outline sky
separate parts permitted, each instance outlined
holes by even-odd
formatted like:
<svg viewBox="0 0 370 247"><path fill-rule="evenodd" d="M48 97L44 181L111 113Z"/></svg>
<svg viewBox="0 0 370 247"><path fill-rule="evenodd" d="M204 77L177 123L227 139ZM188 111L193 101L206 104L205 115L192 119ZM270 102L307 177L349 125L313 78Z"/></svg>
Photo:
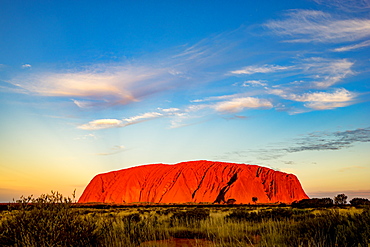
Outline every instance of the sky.
<svg viewBox="0 0 370 247"><path fill-rule="evenodd" d="M26 196L58 191L69 197L75 189L77 198L96 174L146 164L162 163L169 164L193 160L209 160L260 165L284 172L296 174L309 197L332 197L341 192L350 197L370 197L370 0L323 0L197 1L112 1L67 1L38 0L32 1L0 0L0 202L8 202Z"/></svg>

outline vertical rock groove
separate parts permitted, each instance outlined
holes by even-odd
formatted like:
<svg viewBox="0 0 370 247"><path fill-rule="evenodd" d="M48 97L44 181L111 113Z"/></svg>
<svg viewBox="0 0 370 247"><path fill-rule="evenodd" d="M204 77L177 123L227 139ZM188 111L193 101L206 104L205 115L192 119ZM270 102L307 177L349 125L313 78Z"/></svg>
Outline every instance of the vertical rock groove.
<svg viewBox="0 0 370 247"><path fill-rule="evenodd" d="M196 193L202 185L204 180L207 175L208 171L215 165L213 164L207 168L204 173L202 177L200 182L199 182L198 186L194 191L192 194L192 198L194 199L194 198L196 194Z"/></svg>

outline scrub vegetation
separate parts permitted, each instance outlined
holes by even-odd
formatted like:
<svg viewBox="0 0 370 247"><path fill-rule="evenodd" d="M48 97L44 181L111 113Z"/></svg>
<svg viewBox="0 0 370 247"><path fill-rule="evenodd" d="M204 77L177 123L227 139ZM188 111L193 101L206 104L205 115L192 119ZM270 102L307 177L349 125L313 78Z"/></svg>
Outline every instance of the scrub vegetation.
<svg viewBox="0 0 370 247"><path fill-rule="evenodd" d="M227 205L223 206L205 205L180 205L162 206L148 205L114 206L105 204L89 205L76 205L71 198L65 198L57 192L49 195L43 195L38 198L26 197L19 200L0 213L0 246L125 246L129 247L134 246L169 246L168 241L179 241L185 239L193 239L190 246L317 246L370 246L370 210L369 205L358 205L361 200L356 200L356 207L348 205L339 205L327 207L307 207L307 201L304 208L281 205Z"/></svg>

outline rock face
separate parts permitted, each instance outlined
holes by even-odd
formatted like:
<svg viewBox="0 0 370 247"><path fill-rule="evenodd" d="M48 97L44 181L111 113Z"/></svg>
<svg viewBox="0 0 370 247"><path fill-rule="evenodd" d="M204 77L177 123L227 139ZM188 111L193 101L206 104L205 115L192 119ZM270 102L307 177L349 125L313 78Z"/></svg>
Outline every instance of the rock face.
<svg viewBox="0 0 370 247"><path fill-rule="evenodd" d="M81 203L93 202L116 203L148 202L157 203L175 203L198 202L223 203L231 199L235 199L237 203L252 203L252 197L257 197L259 203L274 203L279 202L286 203L290 203L294 201L308 198L295 175L272 170L268 168L252 165L205 161L193 161L180 163L174 165L156 164L139 166L106 173L95 176L85 189L78 202Z"/></svg>

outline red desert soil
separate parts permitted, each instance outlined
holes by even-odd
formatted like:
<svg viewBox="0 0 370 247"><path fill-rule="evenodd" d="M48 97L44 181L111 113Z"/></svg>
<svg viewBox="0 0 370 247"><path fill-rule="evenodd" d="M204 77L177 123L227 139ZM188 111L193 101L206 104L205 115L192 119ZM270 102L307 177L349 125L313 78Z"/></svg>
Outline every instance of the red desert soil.
<svg viewBox="0 0 370 247"><path fill-rule="evenodd" d="M230 199L235 199L237 203L252 203L252 197L257 197L259 203L290 203L294 201L308 198L299 181L295 175L273 170L268 168L255 165L240 164L208 161L191 161L179 163L174 165L158 164L144 165L96 175L88 185L79 199L79 203L97 202L110 203L126 203L141 202L164 203L177 203L196 202L223 203Z"/></svg>

